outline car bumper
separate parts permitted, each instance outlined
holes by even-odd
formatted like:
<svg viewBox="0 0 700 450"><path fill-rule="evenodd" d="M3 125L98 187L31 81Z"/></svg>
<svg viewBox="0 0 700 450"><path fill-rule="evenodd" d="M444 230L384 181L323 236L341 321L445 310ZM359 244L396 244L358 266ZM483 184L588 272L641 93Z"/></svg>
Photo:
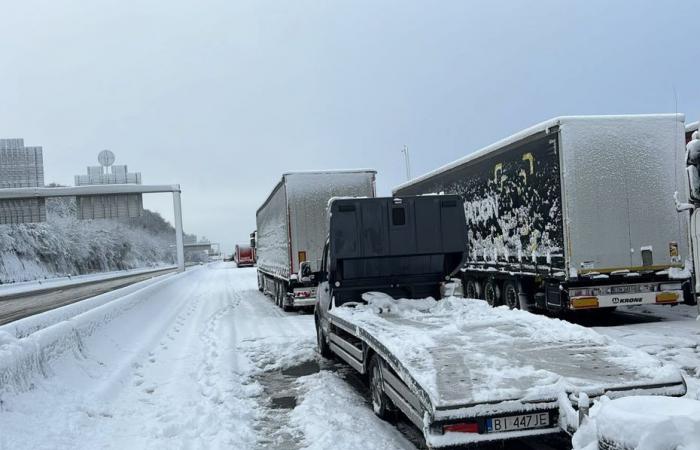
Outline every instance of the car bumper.
<svg viewBox="0 0 700 450"><path fill-rule="evenodd" d="M608 308L622 306L647 305L670 304L677 304L683 301L684 297L682 290L671 290L667 291L638 293L613 294L605 295L571 297L569 303L569 309L574 310L591 309Z"/></svg>

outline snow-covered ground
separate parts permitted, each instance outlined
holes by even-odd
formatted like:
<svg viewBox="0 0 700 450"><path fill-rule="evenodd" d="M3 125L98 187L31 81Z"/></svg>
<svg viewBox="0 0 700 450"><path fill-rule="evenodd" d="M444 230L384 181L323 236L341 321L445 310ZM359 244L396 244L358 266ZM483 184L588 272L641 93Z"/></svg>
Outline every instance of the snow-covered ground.
<svg viewBox="0 0 700 450"><path fill-rule="evenodd" d="M216 263L164 277L81 302L69 309L61 308L0 327L0 449L146 448L325 449L416 449L405 426L395 427L376 418L368 405L364 386L344 364L319 360L316 354L313 315L283 312L256 290L255 269L236 269L233 263ZM700 361L697 349L700 334L690 308L665 310L666 321L647 321L597 329L624 344L643 349L683 368L689 378L696 376ZM697 379L692 379L693 395L697 395Z"/></svg>
<svg viewBox="0 0 700 450"><path fill-rule="evenodd" d="M257 291L255 269L236 269L232 263L216 263L166 278L108 302L97 302L95 307L45 327L17 340L14 330L23 328L20 321L0 328L0 449L75 448L327 448L328 442L359 442L357 437L375 429L379 437L374 448L413 448L393 427L374 418L363 397L331 372L310 373L287 386L301 399L293 410L276 407L272 398L279 393L267 375L316 359L313 315L284 313ZM319 424L335 423L341 430ZM60 309L43 314L59 315ZM336 411L333 418L326 417L330 411Z"/></svg>
<svg viewBox="0 0 700 450"><path fill-rule="evenodd" d="M686 397L700 400L700 321L697 320L698 306L679 305L674 307L666 306L639 306L622 308L610 318L611 326L594 326L595 330L612 338L615 342L639 349L675 366L682 370L688 387L688 393Z"/></svg>

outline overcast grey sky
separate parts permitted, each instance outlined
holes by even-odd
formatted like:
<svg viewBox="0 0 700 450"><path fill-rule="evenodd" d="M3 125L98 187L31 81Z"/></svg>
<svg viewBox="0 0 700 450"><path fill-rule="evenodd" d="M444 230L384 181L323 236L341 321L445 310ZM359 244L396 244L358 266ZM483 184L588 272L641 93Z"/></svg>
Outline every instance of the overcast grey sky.
<svg viewBox="0 0 700 450"><path fill-rule="evenodd" d="M255 211L284 171L310 169L376 167L380 195L405 179L401 149L407 143L416 176L543 120L560 115L674 112L676 89L679 109L691 121L700 119L698 19L699 2L519 1L512 2L316 1L112 1L2 0L0 35L0 137L23 137L27 145L43 145L46 180L72 185L73 175L96 163L97 151L107 147L115 152L118 162L143 173L143 183L181 183L185 230L223 243L228 252L236 242L244 242L255 226ZM167 195L144 199L147 206L171 217L171 204Z"/></svg>

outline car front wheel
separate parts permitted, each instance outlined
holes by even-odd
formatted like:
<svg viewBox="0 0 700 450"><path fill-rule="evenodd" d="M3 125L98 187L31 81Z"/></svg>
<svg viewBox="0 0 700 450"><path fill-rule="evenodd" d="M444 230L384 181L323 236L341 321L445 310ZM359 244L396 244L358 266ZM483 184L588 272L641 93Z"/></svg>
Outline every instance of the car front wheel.
<svg viewBox="0 0 700 450"><path fill-rule="evenodd" d="M325 334L321 325L320 320L316 320L316 324L317 344L319 353L322 357L327 359L331 358L333 354L327 341Z"/></svg>

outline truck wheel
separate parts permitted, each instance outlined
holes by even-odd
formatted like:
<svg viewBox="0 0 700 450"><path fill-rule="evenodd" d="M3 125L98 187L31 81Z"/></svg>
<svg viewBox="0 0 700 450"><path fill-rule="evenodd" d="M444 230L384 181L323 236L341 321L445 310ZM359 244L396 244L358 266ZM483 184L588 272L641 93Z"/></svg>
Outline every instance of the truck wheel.
<svg viewBox="0 0 700 450"><path fill-rule="evenodd" d="M464 292L465 297L471 299L479 299L481 294L481 290L477 280L470 278L466 280Z"/></svg>
<svg viewBox="0 0 700 450"><path fill-rule="evenodd" d="M382 363L380 357L375 354L370 360L369 369L369 380L373 411L379 417L384 420L389 420L391 415L390 402L383 389Z"/></svg>
<svg viewBox="0 0 700 450"><path fill-rule="evenodd" d="M319 320L317 318L316 323L317 344L319 353L322 357L328 359L332 358L333 354L327 341Z"/></svg>
<svg viewBox="0 0 700 450"><path fill-rule="evenodd" d="M279 282L275 281L274 286L274 298L276 306L277 306L281 308L282 307L281 302L281 288Z"/></svg>
<svg viewBox="0 0 700 450"><path fill-rule="evenodd" d="M484 298L487 302L487 303L493 307L501 305L501 296L500 290L495 280L491 279L486 282L484 289Z"/></svg>
<svg viewBox="0 0 700 450"><path fill-rule="evenodd" d="M506 305L511 309L520 309L520 300L519 298L520 290L517 282L513 281L508 281L504 284L503 291L503 298Z"/></svg>
<svg viewBox="0 0 700 450"><path fill-rule="evenodd" d="M260 274L258 273L257 279L258 289L260 292L264 292L263 284L261 278L262 278Z"/></svg>

